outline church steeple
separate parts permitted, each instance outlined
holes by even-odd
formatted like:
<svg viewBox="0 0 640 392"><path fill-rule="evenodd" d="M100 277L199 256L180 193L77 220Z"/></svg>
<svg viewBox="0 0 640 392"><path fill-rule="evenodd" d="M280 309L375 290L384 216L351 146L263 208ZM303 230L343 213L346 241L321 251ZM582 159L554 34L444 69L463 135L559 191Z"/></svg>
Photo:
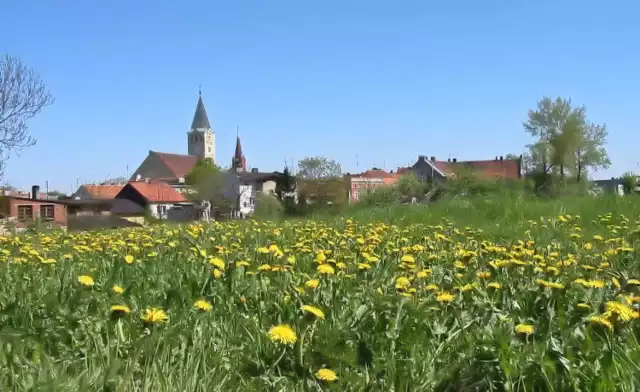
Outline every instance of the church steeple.
<svg viewBox="0 0 640 392"><path fill-rule="evenodd" d="M237 137L234 158L233 156L232 163L232 169L236 171L246 171L246 160L243 154L239 134L239 126L237 129Z"/></svg>
<svg viewBox="0 0 640 392"><path fill-rule="evenodd" d="M211 126L202 98L201 90L199 90L199 97L190 130L187 134L188 138L188 154L191 155L196 156L200 159L208 158L213 160L215 164L215 134Z"/></svg>
<svg viewBox="0 0 640 392"><path fill-rule="evenodd" d="M191 129L211 129L211 127L205 107L202 98L201 91L199 91L199 98L197 104L196 109L193 120L191 125Z"/></svg>

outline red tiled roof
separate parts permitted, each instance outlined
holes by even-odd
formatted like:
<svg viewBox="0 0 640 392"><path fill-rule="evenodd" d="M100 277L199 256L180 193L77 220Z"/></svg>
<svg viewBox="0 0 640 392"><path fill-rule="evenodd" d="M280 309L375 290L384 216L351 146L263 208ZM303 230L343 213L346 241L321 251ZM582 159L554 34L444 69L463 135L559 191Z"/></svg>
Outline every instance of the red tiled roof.
<svg viewBox="0 0 640 392"><path fill-rule="evenodd" d="M396 177L396 174L390 173L380 169L372 169L361 173L351 174L350 177L376 178L392 178Z"/></svg>
<svg viewBox="0 0 640 392"><path fill-rule="evenodd" d="M188 202L188 201L183 195L172 188L169 184L162 182L151 182L149 183L141 181L132 181L128 184L150 203Z"/></svg>
<svg viewBox="0 0 640 392"><path fill-rule="evenodd" d="M507 160L491 160L469 161L447 162L449 161L433 161L431 162L434 166L445 174L454 174L457 168L461 168L468 167L472 170L490 178L516 179L520 177L519 164L518 160L509 159Z"/></svg>
<svg viewBox="0 0 640 392"><path fill-rule="evenodd" d="M175 176L177 178L185 177L193 168L197 162L197 156L177 154L168 153L164 153L152 151L152 153L156 154L163 162L168 168Z"/></svg>
<svg viewBox="0 0 640 392"><path fill-rule="evenodd" d="M92 198L97 199L114 199L117 194L121 191L124 185L83 185Z"/></svg>
<svg viewBox="0 0 640 392"><path fill-rule="evenodd" d="M409 173L411 171L411 167L398 167L396 171L396 174L401 175Z"/></svg>

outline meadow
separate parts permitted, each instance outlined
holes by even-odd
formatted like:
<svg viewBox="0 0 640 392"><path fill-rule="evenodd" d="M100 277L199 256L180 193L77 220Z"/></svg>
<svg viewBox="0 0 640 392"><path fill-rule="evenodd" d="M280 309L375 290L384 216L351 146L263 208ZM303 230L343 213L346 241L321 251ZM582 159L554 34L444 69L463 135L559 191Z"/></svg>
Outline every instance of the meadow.
<svg viewBox="0 0 640 392"><path fill-rule="evenodd" d="M640 388L640 260L640 203L632 196L555 200L510 199L454 200L427 207L413 206L352 210L342 217L320 216L308 220L254 221L166 226L84 233L47 232L0 238L0 389L8 391L541 391L632 391Z"/></svg>

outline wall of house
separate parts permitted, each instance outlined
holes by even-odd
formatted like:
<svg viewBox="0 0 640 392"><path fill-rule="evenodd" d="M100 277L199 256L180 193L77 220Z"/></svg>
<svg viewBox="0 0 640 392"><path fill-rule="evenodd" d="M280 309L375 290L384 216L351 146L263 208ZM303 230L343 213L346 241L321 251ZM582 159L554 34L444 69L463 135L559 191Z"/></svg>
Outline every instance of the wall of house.
<svg viewBox="0 0 640 392"><path fill-rule="evenodd" d="M138 174L140 174L142 178L170 178L174 177L174 173L169 170L164 163L157 155L150 152L148 156L144 160L141 164L132 175L129 180L135 180Z"/></svg>
<svg viewBox="0 0 640 392"><path fill-rule="evenodd" d="M156 219L164 219L176 221L187 221L193 219L194 213L193 206L181 204L167 203L153 203L149 205L150 212L152 217ZM159 212L157 207L164 207L164 211Z"/></svg>
<svg viewBox="0 0 640 392"><path fill-rule="evenodd" d="M277 182L269 180L271 181L265 181L262 185L261 189L262 193L270 193L275 194L276 188L276 183Z"/></svg>
<svg viewBox="0 0 640 392"><path fill-rule="evenodd" d="M40 219L40 208L43 205L50 205L54 207L54 218L46 220L62 225L67 225L67 210L66 206L67 205L47 202L46 200L41 201L35 200L9 199L9 216L14 217L17 219L18 215L19 206L24 205L31 205L33 208L33 220ZM45 219L41 219L41 220L45 221Z"/></svg>
<svg viewBox="0 0 640 392"><path fill-rule="evenodd" d="M353 177L350 182L349 197L349 201L354 202L358 201L360 198L360 196L366 194L366 192L370 191L378 187L386 185L384 179L380 178L373 178Z"/></svg>

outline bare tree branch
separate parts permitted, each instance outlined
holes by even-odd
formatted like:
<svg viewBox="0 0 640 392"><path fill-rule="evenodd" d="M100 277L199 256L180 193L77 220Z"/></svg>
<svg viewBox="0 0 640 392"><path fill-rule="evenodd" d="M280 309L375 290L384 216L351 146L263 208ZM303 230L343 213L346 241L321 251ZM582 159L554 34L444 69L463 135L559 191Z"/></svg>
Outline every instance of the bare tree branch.
<svg viewBox="0 0 640 392"><path fill-rule="evenodd" d="M2 174L6 161L11 153L34 145L37 141L29 135L27 121L34 117L45 107L54 103L54 99L47 89L39 75L32 69L27 66L18 58L6 54L0 58L0 178Z"/></svg>

